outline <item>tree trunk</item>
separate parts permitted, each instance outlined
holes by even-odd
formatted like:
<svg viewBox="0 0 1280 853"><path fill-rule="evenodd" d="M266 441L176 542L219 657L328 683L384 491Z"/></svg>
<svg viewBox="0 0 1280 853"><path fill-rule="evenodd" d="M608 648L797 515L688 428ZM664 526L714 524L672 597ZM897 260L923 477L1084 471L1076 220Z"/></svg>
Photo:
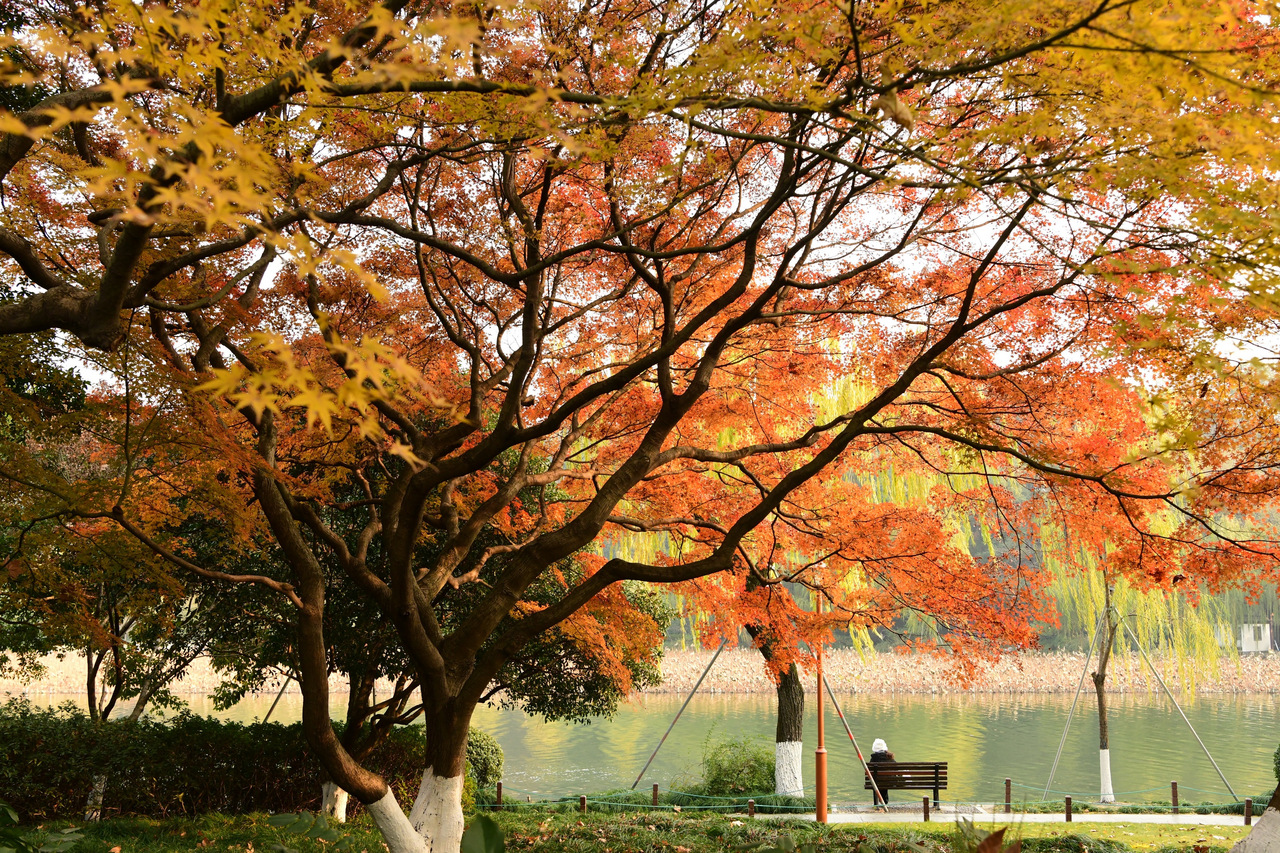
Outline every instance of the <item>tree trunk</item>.
<svg viewBox="0 0 1280 853"><path fill-rule="evenodd" d="M349 674L349 688L347 714L341 744L355 763L362 763L387 742L392 731L397 724L409 724L417 715L416 711L406 712L406 706L417 690L416 683L407 678L398 679L391 696L378 707L376 700L376 672L370 670L360 675ZM321 794L322 812L336 822L346 823L349 793L339 786L322 767L321 772L322 790Z"/></svg>
<svg viewBox="0 0 1280 853"><path fill-rule="evenodd" d="M798 665L793 664L775 680L778 708L775 741L775 793L780 796L804 797L804 791L802 771L803 763L804 690ZM766 626L761 624L746 624L745 629L759 648L772 674L775 650L771 636ZM748 591L754 589L757 584L752 576L748 581Z"/></svg>
<svg viewBox="0 0 1280 853"><path fill-rule="evenodd" d="M427 709L425 723L429 734L426 753L428 765L423 774L419 791L409 816L409 823L422 839L428 853L455 853L459 852L464 823L461 802L465 769L465 754L471 709L460 713L453 699L442 708Z"/></svg>
<svg viewBox="0 0 1280 853"><path fill-rule="evenodd" d="M428 767L423 774L421 785L409 818L410 824L423 840L427 851L431 853L455 853L459 850L464 824L461 802L464 778L460 772L455 775L438 775L434 767Z"/></svg>
<svg viewBox="0 0 1280 853"><path fill-rule="evenodd" d="M86 802L85 822L96 822L100 820L105 790L108 779L108 775L104 773L94 773L92 777L92 787Z"/></svg>
<svg viewBox="0 0 1280 853"><path fill-rule="evenodd" d="M382 798L365 805L383 836L389 853L458 853L464 828L461 800L464 781L465 753L470 714L446 713L427 713L426 725L430 735L427 746L428 767L424 771L419 791L412 808L407 817L389 788Z"/></svg>
<svg viewBox="0 0 1280 853"><path fill-rule="evenodd" d="M388 853L431 853L432 849L423 837L415 829L396 800L393 792L388 788L385 794L375 802L365 804L383 838ZM438 848L442 853L445 848Z"/></svg>
<svg viewBox="0 0 1280 853"><path fill-rule="evenodd" d="M148 682L138 694L136 701L127 718L128 722L137 722L143 715L151 697L154 693L154 686Z"/></svg>
<svg viewBox="0 0 1280 853"><path fill-rule="evenodd" d="M1280 786L1278 786L1265 810L1255 823L1250 833L1232 848L1231 853L1280 853Z"/></svg>
<svg viewBox="0 0 1280 853"><path fill-rule="evenodd" d="M1114 622L1111 601L1111 587L1107 584L1104 595L1105 616L1101 628L1103 632L1097 670L1092 673L1098 708L1100 780L1100 803L1113 803L1115 799L1111 776L1106 691L1105 684L1109 662L1119 626Z"/></svg>
<svg viewBox="0 0 1280 853"><path fill-rule="evenodd" d="M345 823L347 818L347 808L349 797L348 793L330 780L322 783L322 813L338 823Z"/></svg>
<svg viewBox="0 0 1280 853"><path fill-rule="evenodd" d="M776 686L778 705L775 751L775 793L780 796L804 797L804 790L802 773L804 706L804 690L799 669L794 663L782 674Z"/></svg>
<svg viewBox="0 0 1280 853"><path fill-rule="evenodd" d="M1099 734L1100 802L1105 803L1111 803L1115 801L1111 777L1108 727L1106 694L1105 690L1106 666L1105 661L1100 664L1098 672L1093 673L1092 677L1097 695Z"/></svg>

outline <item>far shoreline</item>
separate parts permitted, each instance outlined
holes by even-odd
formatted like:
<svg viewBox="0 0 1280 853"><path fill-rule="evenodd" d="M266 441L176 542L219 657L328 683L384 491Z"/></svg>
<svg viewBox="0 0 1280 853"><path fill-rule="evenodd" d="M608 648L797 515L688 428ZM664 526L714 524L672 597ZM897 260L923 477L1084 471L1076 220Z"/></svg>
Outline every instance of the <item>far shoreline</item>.
<svg viewBox="0 0 1280 853"><path fill-rule="evenodd" d="M956 662L945 657L921 653L862 653L848 649L833 649L824 655L824 672L834 691L841 693L936 695L1037 694L1075 693L1086 663L1081 652L1033 652L1006 655L994 663L979 663L966 682ZM1218 695L1280 694L1280 654L1272 652L1220 658L1213 666L1199 669L1157 657L1152 660L1174 694ZM775 691L758 650L751 648L725 649L698 689L699 694L771 694ZM82 694L85 690L83 657L69 655L61 660L49 655L44 661L47 671L42 678L28 682L0 678L0 702L8 697ZM711 649L667 649L662 662L663 683L639 691L644 694L688 694L715 654ZM1116 694L1161 692L1160 686L1139 656L1130 654L1112 658L1107 689ZM186 677L170 688L178 696L210 695L220 681L207 660L197 660ZM330 683L333 694L346 693L345 679L334 676ZM276 694L282 686L278 679L259 694ZM284 685L284 694L298 693L296 682ZM1085 678L1084 690L1092 691L1092 682ZM390 688L380 684L379 692Z"/></svg>
<svg viewBox="0 0 1280 853"><path fill-rule="evenodd" d="M967 695L971 694L1048 694L1075 693L1087 663L1083 652L1028 652L1006 655L994 663L978 663L966 682L958 662L942 654L885 652L863 654L851 649L834 649L824 655L824 675L836 693ZM1209 667L1182 666L1161 656L1152 659L1171 692L1203 695L1280 693L1280 653L1245 653L1236 658L1222 657ZM758 650L750 648L726 649L708 673L698 693L774 693L774 688ZM663 662L663 684L645 689L644 693L688 693L715 653L705 650L667 650ZM1137 654L1114 655L1108 673L1108 691L1120 694L1161 692L1160 685ZM1085 678L1084 689L1092 692L1092 680Z"/></svg>

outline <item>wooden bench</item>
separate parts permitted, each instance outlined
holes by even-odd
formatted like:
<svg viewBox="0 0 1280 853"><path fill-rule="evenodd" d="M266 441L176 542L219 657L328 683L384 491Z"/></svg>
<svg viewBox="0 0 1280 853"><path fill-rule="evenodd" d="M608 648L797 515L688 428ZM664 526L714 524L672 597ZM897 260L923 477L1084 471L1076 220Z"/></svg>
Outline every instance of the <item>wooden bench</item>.
<svg viewBox="0 0 1280 853"><path fill-rule="evenodd" d="M867 763L870 773L864 780L864 790L873 790L872 774L880 791L901 790L932 790L934 808L939 806L939 790L947 788L947 762L907 762L885 761Z"/></svg>

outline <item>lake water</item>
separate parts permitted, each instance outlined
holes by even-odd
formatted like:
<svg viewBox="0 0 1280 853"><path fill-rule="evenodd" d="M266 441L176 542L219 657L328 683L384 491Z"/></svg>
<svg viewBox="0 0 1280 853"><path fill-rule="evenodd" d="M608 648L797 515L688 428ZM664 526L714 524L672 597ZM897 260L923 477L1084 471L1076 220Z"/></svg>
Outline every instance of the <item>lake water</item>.
<svg viewBox="0 0 1280 853"><path fill-rule="evenodd" d="M959 695L937 696L855 694L838 698L865 755L874 737L884 738L898 759L949 761L950 785L942 797L947 801L1002 802L1004 777L1013 778L1015 800L1040 800L1067 719L1070 695ZM614 718L583 725L545 722L517 711L481 707L472 724L496 736L506 753L504 784L507 797L576 795L630 787L679 708L682 697L650 694L625 703ZM1163 695L1131 694L1109 696L1113 784L1119 799L1136 802L1169 799L1169 781L1178 780L1182 802L1230 802L1227 790L1176 710ZM1280 741L1280 695L1179 696L1185 712L1240 798L1255 796L1274 787L1273 756ZM709 740L747 735L772 745L776 700L766 695L696 695L638 787L678 788L698 780L704 744ZM1097 712L1091 694L1084 694L1076 710L1052 789L1082 799L1098 795ZM826 730L832 802L865 801L857 759L841 724L828 703ZM264 716L274 696L256 696L217 716L245 721ZM816 719L811 696L807 708L805 782L812 792L812 750L816 745ZM300 717L300 696L286 694L272 719L292 722ZM190 702L195 713L213 713L205 699Z"/></svg>

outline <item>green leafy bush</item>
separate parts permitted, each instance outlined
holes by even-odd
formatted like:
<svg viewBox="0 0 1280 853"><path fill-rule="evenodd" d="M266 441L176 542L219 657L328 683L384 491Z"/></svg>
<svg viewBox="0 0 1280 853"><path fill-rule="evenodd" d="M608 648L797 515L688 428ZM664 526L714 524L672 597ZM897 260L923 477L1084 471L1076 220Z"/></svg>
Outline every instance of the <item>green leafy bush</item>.
<svg viewBox="0 0 1280 853"><path fill-rule="evenodd" d="M709 743L704 747L703 762L704 779L701 793L711 796L732 796L746 794L771 794L775 788L775 758L773 744L750 738L735 738Z"/></svg>
<svg viewBox="0 0 1280 853"><path fill-rule="evenodd" d="M493 788L501 779L504 766L504 753L498 742L493 736L481 731L473 729L469 732L467 747L467 761L478 788Z"/></svg>
<svg viewBox="0 0 1280 853"><path fill-rule="evenodd" d="M300 812L319 808L320 768L298 724L255 723L242 725L184 713L164 721L115 721L95 726L83 712L69 705L56 709L38 709L23 699L0 705L0 796L30 820L82 816L94 774L105 774L104 814L166 816L219 812L234 814L256 811ZM365 765L388 780L400 802L411 802L418 789L425 764L425 731L419 726L394 730L388 742ZM501 765L501 749L485 743L480 761L489 767ZM470 739L482 743L485 736L472 730Z"/></svg>

